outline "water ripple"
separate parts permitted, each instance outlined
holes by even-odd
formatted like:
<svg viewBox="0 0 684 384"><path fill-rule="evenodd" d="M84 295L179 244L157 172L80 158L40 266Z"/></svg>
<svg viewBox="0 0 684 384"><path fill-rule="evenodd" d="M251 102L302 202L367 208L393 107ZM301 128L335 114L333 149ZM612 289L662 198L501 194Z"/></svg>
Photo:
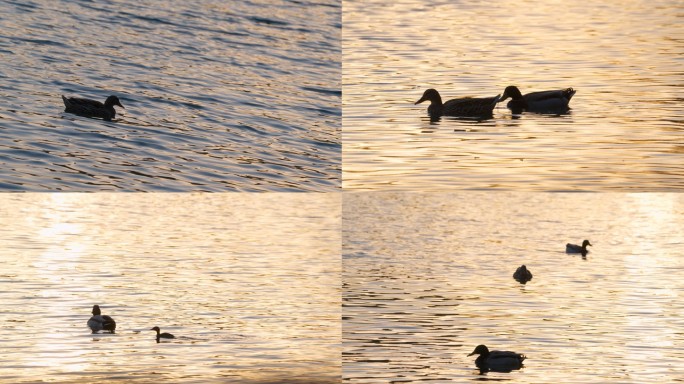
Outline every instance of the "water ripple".
<svg viewBox="0 0 684 384"><path fill-rule="evenodd" d="M71 191L338 191L341 172L341 93L332 91L340 88L340 2L301 3L256 1L228 5L214 1L170 7L164 2L143 3L127 2L105 7L98 3L37 1L28 6L17 2L3 2L0 9L5 16L0 22L3 38L0 46L9 57L0 64L0 73L7 78L0 88L0 152L4 163L0 175L4 185L17 183L15 189L30 191L66 190ZM104 100L110 94L118 95L125 107L111 123L64 114L60 94ZM39 141L50 150L30 144ZM35 155L42 161L30 161Z"/></svg>
<svg viewBox="0 0 684 384"><path fill-rule="evenodd" d="M683 15L674 3L664 3L655 8L652 2L638 0L616 6L611 2L573 3L512 2L492 4L472 1L430 3L429 8L414 0L398 0L389 6L383 1L349 2L344 9L343 58L344 162L344 188L359 190L392 190L499 189L541 191L578 190L628 191L681 190L684 186L684 170L678 150L684 126L681 71L684 48L679 37L684 34ZM426 105L413 105L427 87L438 89L444 99L467 96L494 96L513 83L524 92L572 87L578 90L571 103L571 113L562 116L529 114L514 117L504 104L497 105L492 119L477 122L448 118L432 123L426 116Z"/></svg>

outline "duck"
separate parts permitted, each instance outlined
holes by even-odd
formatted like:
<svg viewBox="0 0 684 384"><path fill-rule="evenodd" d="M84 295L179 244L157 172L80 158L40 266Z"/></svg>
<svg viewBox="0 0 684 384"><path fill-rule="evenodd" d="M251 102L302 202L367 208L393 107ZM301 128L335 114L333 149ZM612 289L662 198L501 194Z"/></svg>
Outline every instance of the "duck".
<svg viewBox="0 0 684 384"><path fill-rule="evenodd" d="M167 333L160 333L160 328L157 326L154 327L149 330L153 330L156 331L156 339L159 344L161 338L168 339L175 339L175 337L173 334Z"/></svg>
<svg viewBox="0 0 684 384"><path fill-rule="evenodd" d="M475 361L477 367L484 371L488 371L509 372L513 370L517 370L523 367L522 362L526 359L525 355L519 353L508 351L491 351L484 345L479 345L467 356L479 355Z"/></svg>
<svg viewBox="0 0 684 384"><path fill-rule="evenodd" d="M88 320L87 325L92 331L93 334L99 331L108 331L113 334L115 333L116 323L112 317L105 315L101 315L101 311L99 305L94 305L92 311L92 317Z"/></svg>
<svg viewBox="0 0 684 384"><path fill-rule="evenodd" d="M569 243L566 244L566 253L580 253L584 256L590 252L587 250L587 246L592 246L592 245L589 240L585 239L582 243L582 246L578 245Z"/></svg>
<svg viewBox="0 0 684 384"><path fill-rule="evenodd" d="M113 95L107 98L104 103L94 100L74 97L68 98L62 95L62 97L65 107L65 112L74 114L85 117L95 117L104 119L106 121L111 121L116 116L115 105L126 109L121 103L118 97Z"/></svg>
<svg viewBox="0 0 684 384"><path fill-rule="evenodd" d="M543 113L566 113L569 109L569 103L571 99L576 92L573 88L534 92L523 95L517 87L512 85L505 88L502 98L500 99L500 103L510 97L512 99L508 102L507 107L517 114L521 113L525 111Z"/></svg>
<svg viewBox="0 0 684 384"><path fill-rule="evenodd" d="M494 97L486 98L464 98L452 99L443 103L440 95L438 91L434 89L427 89L423 95L414 105L420 104L425 101L430 101L431 103L427 110L430 117L435 118L443 116L470 117L484 117L491 116L494 108L499 100L501 96L500 94Z"/></svg>
<svg viewBox="0 0 684 384"><path fill-rule="evenodd" d="M525 265L521 265L523 266L518 267L514 274L513 275L514 279L518 281L523 284L524 284L530 280L531 280L533 276L531 272L529 271Z"/></svg>

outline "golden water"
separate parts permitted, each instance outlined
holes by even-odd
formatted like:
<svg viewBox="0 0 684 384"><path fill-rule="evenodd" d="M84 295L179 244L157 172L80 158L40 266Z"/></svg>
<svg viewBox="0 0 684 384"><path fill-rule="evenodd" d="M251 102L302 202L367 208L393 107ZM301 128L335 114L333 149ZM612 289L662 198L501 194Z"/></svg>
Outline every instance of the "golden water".
<svg viewBox="0 0 684 384"><path fill-rule="evenodd" d="M0 195L0 243L2 247L0 281L0 345L0 382L36 382L41 380L67 382L125 381L130 382L238 382L243 383L294 382L328 383L340 381L340 268L339 245L340 200L338 195L273 194L153 194L56 194ZM92 335L86 325L93 304L97 304L117 321L117 333ZM177 335L176 339L156 344L152 326Z"/></svg>
<svg viewBox="0 0 684 384"><path fill-rule="evenodd" d="M681 229L684 225L684 197L679 194L582 194L486 193L470 192L448 194L384 193L345 195L343 235L343 376L352 383L425 382L459 382L488 380L509 380L519 383L662 383L682 380L683 338L684 247ZM480 373L469 354L477 344L526 354L525 368L509 373ZM587 257L565 254L566 242L580 243L586 238L593 244ZM512 279L515 269L524 263L534 275L525 286Z"/></svg>
<svg viewBox="0 0 684 384"><path fill-rule="evenodd" d="M684 188L681 139L684 132L682 57L684 53L684 14L679 3L670 1L584 2L552 1L518 1L512 2L446 1L428 2L412 0L384 1L346 1L343 11L343 187L354 190L391 190L500 189L534 191L580 190L595 191L664 191ZM425 104L414 105L425 89L436 88L445 99L468 96L491 97L502 93L507 85L516 85L524 92L572 87L576 89L569 114L560 116L528 114L513 117L503 102L496 107L493 118L480 122L447 118L432 124L428 118Z"/></svg>

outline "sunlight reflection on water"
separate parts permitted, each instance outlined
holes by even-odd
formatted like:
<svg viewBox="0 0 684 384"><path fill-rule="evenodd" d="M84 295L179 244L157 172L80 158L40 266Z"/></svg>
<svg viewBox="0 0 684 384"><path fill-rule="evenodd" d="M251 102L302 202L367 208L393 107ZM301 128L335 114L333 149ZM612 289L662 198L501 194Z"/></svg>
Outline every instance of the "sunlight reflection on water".
<svg viewBox="0 0 684 384"><path fill-rule="evenodd" d="M681 73L683 46L675 36L684 36L684 23L675 3L663 2L657 6L643 0L624 3L508 2L494 4L470 1L426 3L410 0L400 0L389 6L383 2L345 2L343 39L344 189L381 190L507 189L536 191L577 190L650 191L684 188L681 138L684 121ZM491 97L501 93L507 85L516 85L524 92L574 87L577 91L570 104L571 112L561 116L529 114L513 117L503 102L496 107L493 118L482 122L445 118L434 124L426 116L426 105L413 105L427 88L435 88L447 99L466 96Z"/></svg>
<svg viewBox="0 0 684 384"><path fill-rule="evenodd" d="M68 194L0 194L0 217L5 225L0 229L3 269L0 275L0 295L4 306L0 316L0 362L0 382L34 382L46 379L64 382L112 380L146 382L301 382L328 383L340 381L340 264L339 247L340 197L333 194L135 194L99 194L88 195ZM91 335L86 325L93 303L117 321L116 334ZM150 328L156 325L178 338L157 344Z"/></svg>
<svg viewBox="0 0 684 384"><path fill-rule="evenodd" d="M681 230L684 225L684 197L677 194L573 194L485 193L472 191L460 193L378 193L346 194L344 198L343 253L344 294L343 355L344 377L354 383L419 382L429 381L457 382L482 379L474 364L474 357L466 357L477 344L526 354L525 369L512 373L487 373L489 380L514 380L521 383L672 382L684 375L679 362L684 356L678 345L682 343L682 273L684 269ZM565 254L565 242L579 243L586 237L594 244L586 258ZM531 281L522 286L511 275L523 263L534 275Z"/></svg>

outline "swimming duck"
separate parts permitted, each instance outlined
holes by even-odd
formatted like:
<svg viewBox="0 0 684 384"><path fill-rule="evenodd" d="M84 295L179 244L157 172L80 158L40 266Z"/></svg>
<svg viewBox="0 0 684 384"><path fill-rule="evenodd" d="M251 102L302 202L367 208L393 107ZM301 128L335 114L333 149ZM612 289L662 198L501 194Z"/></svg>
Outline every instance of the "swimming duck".
<svg viewBox="0 0 684 384"><path fill-rule="evenodd" d="M530 280L531 280L533 276L531 272L529 271L525 265L523 265L518 268L517 269L513 275L514 279L518 281L523 284L524 284Z"/></svg>
<svg viewBox="0 0 684 384"><path fill-rule="evenodd" d="M479 355L475 362L476 366L482 370L488 370L502 372L508 372L522 368L522 362L526 359L525 355L509 351L491 351L484 345L478 345L473 352L467 356Z"/></svg>
<svg viewBox="0 0 684 384"><path fill-rule="evenodd" d="M588 253L587 246L592 246L592 244L588 241L590 240L584 240L581 246L575 244L567 243L566 246L566 253L581 253L584 257Z"/></svg>
<svg viewBox="0 0 684 384"><path fill-rule="evenodd" d="M156 339L158 343L160 342L160 338L169 339L173 339L176 337L172 334L168 333L160 333L160 328L157 326L154 327L149 330L155 330L156 332Z"/></svg>
<svg viewBox="0 0 684 384"><path fill-rule="evenodd" d="M109 96L106 100L104 104L98 101L89 99L77 98L72 97L67 99L63 94L62 97L65 107L65 112L72 113L80 116L89 117L96 117L101 118L107 121L111 121L116 116L116 112L114 108L115 105L125 108L120 102L117 96Z"/></svg>
<svg viewBox="0 0 684 384"><path fill-rule="evenodd" d="M416 105L426 101L432 102L428 108L429 117L436 118L443 116L472 117L482 117L491 116L494 108L499 100L501 95L495 97L485 98L462 98L449 100L443 104L440 94L434 89L428 89L418 101L413 104Z"/></svg>
<svg viewBox="0 0 684 384"><path fill-rule="evenodd" d="M515 86L509 86L505 88L502 98L499 101L503 101L510 97L512 100L508 102L507 107L515 113L519 113L526 111L544 113L564 113L569 109L568 105L571 99L576 92L573 88L569 88L561 90L542 91L529 93L522 95L519 89Z"/></svg>
<svg viewBox="0 0 684 384"><path fill-rule="evenodd" d="M93 316L88 320L87 325L92 331L92 333L96 333L99 331L110 331L111 334L115 333L116 324L114 320L109 316L105 315L101 315L101 311L98 305L94 305L92 311Z"/></svg>

